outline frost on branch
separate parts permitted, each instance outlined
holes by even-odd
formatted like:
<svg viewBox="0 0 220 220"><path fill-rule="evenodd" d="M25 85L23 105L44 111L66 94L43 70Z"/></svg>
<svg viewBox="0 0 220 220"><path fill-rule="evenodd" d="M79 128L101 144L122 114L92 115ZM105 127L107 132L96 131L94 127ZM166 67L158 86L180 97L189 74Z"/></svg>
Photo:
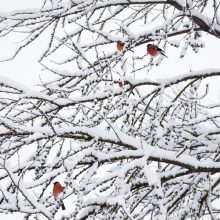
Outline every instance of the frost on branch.
<svg viewBox="0 0 220 220"><path fill-rule="evenodd" d="M32 90L5 77L0 77L0 211L6 213L19 212L24 213L24 219L107 219L201 219L204 215L217 220L220 210L216 204L219 200L220 165L219 148L219 102L207 104L209 92L208 78L220 76L220 69L209 69L187 73L155 81L151 79L151 70L164 61L162 57L150 57L146 53L146 42L152 42L167 51L170 46L180 47L182 51L180 55L187 56L187 49L191 47L197 53L204 45L201 32L206 32L217 37L220 29L217 15L218 5L213 11L212 17L206 17L204 12L207 6L207 1L132 1L121 0L105 1L49 1L45 0L41 9L24 10L2 15L0 21L1 41L11 35L24 35L24 39L10 58L15 57L20 51L48 31L50 35L48 43L39 60L45 71L52 73L51 80L41 83L41 91ZM54 181L61 181L64 188L62 197L67 209L59 218L60 207L51 194L52 186ZM116 45L118 41L124 42L124 48L118 51Z"/></svg>

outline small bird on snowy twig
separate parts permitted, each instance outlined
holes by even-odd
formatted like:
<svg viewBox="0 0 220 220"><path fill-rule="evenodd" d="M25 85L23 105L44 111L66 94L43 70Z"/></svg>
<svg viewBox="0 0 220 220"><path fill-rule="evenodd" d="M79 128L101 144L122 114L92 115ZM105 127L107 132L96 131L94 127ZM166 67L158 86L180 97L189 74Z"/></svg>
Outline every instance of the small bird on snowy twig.
<svg viewBox="0 0 220 220"><path fill-rule="evenodd" d="M116 44L117 49L119 52L123 51L125 45L126 44L121 41L117 41L117 46Z"/></svg>
<svg viewBox="0 0 220 220"><path fill-rule="evenodd" d="M58 199L57 198L62 191L63 189L62 185L58 182L54 182L53 191L53 193L54 199ZM62 208L62 210L65 210L66 209L62 200L60 200L60 204Z"/></svg>
<svg viewBox="0 0 220 220"><path fill-rule="evenodd" d="M165 54L163 50L155 45L152 44L148 44L147 47L147 53L151 55L152 56L158 56L156 55L160 54L168 58Z"/></svg>

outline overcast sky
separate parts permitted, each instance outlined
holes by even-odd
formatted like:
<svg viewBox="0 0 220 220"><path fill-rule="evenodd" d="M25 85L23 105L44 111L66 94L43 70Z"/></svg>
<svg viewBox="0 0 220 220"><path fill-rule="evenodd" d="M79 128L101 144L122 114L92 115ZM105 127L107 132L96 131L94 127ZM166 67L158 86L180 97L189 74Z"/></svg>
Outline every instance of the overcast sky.
<svg viewBox="0 0 220 220"><path fill-rule="evenodd" d="M190 69L194 71L209 68L220 68L220 58L219 54L220 48L220 40L216 38L208 36L207 34L203 33L203 39L205 42L206 46L204 49L200 49L199 53L196 54L190 50L188 51L186 56L182 59L179 58L180 48L169 48L166 52L168 59L164 59L162 63L159 67L154 68L155 75L151 74L152 79L162 78L166 78L174 75L186 73L190 71ZM45 73L41 71L41 67L37 61L41 53L46 39L42 38L38 40L30 46L24 49L14 60L6 62L0 62L0 75L6 76L11 79L18 82L30 87L34 85L39 83L39 76L44 79L46 79ZM7 12L23 8L34 8L38 7L42 4L42 0L0 0L0 8L1 12ZM16 44L17 40L12 37L5 42L0 37L0 59L5 58L11 54L12 54L10 49ZM212 83L210 99L215 100L220 98L220 90L219 81L215 79L211 79ZM19 213L15 215L8 215L1 218L2 215L0 215L0 219L9 220L18 220L23 219Z"/></svg>
<svg viewBox="0 0 220 220"><path fill-rule="evenodd" d="M34 44L27 48L21 52L14 60L7 62L0 62L0 75L3 75L26 85L32 85L39 81L39 75L41 68L37 61L40 53L40 49L38 44ZM41 0L10 0L4 1L0 0L0 12L8 12L24 8L30 8L34 7L34 8L38 7L43 4ZM12 38L6 42L0 39L0 49L1 47L0 58L7 58L7 55L12 54L12 50L9 49L16 45L17 39Z"/></svg>
<svg viewBox="0 0 220 220"><path fill-rule="evenodd" d="M187 55L182 59L179 58L180 48L169 48L166 52L168 59L165 59L159 67L155 68L153 73L149 76L153 79L167 77L174 75L185 73L190 71L190 67L193 70L199 70L207 68L220 68L219 50L220 52L220 41L213 37L208 36L207 34L203 33L203 39L205 40L206 48L200 50L200 52L196 54L190 50L188 50ZM41 37L41 38L22 51L14 60L6 62L0 62L0 75L6 76L27 86L31 86L39 83L39 75L43 80L46 73L41 71L41 67L37 61L43 49L43 44L46 40L46 37ZM24 8L32 8L41 7L43 0L21 0L17 1L13 0L9 0L5 1L0 1L1 12L7 12ZM1 50L0 55L0 59L8 58L12 53L12 48L16 46L16 42L18 42L18 39L10 38L7 42L0 40L0 46ZM216 92L219 86L216 83L215 93L219 95L220 91Z"/></svg>

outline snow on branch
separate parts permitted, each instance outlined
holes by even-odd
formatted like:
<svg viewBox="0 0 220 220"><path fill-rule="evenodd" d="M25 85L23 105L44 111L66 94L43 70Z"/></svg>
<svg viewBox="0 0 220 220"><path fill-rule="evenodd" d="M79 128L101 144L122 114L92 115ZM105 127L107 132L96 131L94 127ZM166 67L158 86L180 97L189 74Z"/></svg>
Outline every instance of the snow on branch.
<svg viewBox="0 0 220 220"><path fill-rule="evenodd" d="M208 103L210 92L210 79L219 79L220 69L209 68L187 73L179 72L174 76L153 79L151 72L166 59L170 59L168 52L171 47L181 48L180 57L187 56L187 50L191 47L196 54L204 47L203 31L219 38L219 29L218 6L214 0L211 6L209 1L173 0L152 1L140 0L116 0L112 1L102 0L45 0L40 9L27 9L1 14L0 21L0 40L4 41L8 36L23 37L11 57L1 57L1 60L10 60L31 43L49 34L48 40L39 59L44 71L51 74L51 78L40 83L41 90L29 88L5 77L0 78L0 213L8 213L19 212L24 214L24 219L125 219L185 219L202 218L207 215L213 219L218 219L220 208L214 205L219 202L220 162L219 140L220 136L220 128L219 99L214 103ZM63 187L58 199L52 195L53 182L61 182ZM157 54L147 51L146 43L151 43L157 50ZM66 211L60 208L61 200L66 205ZM205 11L212 7L208 18ZM163 51L168 57L162 56Z"/></svg>

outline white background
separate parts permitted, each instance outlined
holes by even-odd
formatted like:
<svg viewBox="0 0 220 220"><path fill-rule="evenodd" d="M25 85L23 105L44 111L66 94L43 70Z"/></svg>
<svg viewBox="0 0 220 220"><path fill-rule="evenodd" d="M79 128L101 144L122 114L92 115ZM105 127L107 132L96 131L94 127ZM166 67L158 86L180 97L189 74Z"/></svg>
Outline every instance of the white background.
<svg viewBox="0 0 220 220"><path fill-rule="evenodd" d="M205 41L206 47L202 49L196 54L190 50L189 50L184 58L179 58L180 48L168 48L166 52L168 59L163 59L161 66L154 68L155 76L152 72L149 77L156 80L158 78L166 78L171 76L190 72L190 68L192 71L213 68L220 68L220 40L205 33L203 33L203 40ZM45 79L49 76L43 75L46 73L41 71L42 67L37 61L43 49L43 46L47 40L45 35L44 36L23 50L16 58L11 61L4 62L0 62L0 75L5 76L13 80L23 84L28 87L32 87L40 82L39 77ZM43 0L0 0L0 13L4 13L20 9L31 8L39 8L42 4ZM16 45L17 39L12 37L5 42L0 37L0 59L8 58L14 52L10 49ZM209 99L216 102L220 99L220 88L219 84L220 80L216 80L216 77L208 81L211 83ZM5 215L0 214L0 219L7 220L21 220L23 219L21 214Z"/></svg>

